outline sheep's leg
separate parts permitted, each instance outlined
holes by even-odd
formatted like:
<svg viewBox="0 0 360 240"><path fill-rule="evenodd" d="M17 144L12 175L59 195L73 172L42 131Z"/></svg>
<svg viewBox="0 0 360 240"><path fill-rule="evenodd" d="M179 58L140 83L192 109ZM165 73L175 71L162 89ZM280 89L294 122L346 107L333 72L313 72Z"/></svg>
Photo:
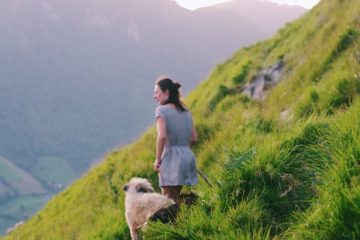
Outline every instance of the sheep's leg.
<svg viewBox="0 0 360 240"><path fill-rule="evenodd" d="M135 226L131 226L130 230L131 238L133 240L138 240L138 228Z"/></svg>

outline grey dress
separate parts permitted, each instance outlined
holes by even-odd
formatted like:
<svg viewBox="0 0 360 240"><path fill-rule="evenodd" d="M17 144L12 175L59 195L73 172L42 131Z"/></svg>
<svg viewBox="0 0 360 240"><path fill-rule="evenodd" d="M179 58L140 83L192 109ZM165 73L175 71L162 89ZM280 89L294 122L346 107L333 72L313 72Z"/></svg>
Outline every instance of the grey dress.
<svg viewBox="0 0 360 240"><path fill-rule="evenodd" d="M155 116L156 118L161 117L165 119L166 125L167 140L162 154L159 178L159 186L166 186L193 185L198 183L195 160L195 157L189 145L191 139L192 129L192 125L193 125L191 113L187 111L182 112L170 105L161 105L156 108Z"/></svg>

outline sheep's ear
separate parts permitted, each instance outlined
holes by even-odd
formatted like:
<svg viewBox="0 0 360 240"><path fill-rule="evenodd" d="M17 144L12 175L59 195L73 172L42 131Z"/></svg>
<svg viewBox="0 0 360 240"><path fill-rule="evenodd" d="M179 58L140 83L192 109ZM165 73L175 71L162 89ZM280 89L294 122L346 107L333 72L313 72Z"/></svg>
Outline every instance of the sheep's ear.
<svg viewBox="0 0 360 240"><path fill-rule="evenodd" d="M123 186L123 191L125 191L125 193L128 189L129 187L130 186L127 185Z"/></svg>

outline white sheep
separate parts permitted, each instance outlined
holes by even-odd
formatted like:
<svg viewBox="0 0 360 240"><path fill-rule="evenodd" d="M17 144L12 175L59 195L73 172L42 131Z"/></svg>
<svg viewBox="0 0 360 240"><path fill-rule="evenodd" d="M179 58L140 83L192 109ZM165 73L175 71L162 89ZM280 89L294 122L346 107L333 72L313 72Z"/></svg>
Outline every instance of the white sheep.
<svg viewBox="0 0 360 240"><path fill-rule="evenodd" d="M151 184L147 179L139 178L132 178L123 188L126 194L125 201L125 211L126 220L130 230L132 240L138 240L138 230L144 228L149 218L160 209L166 208L170 206L175 204L175 202L169 198L165 196L158 193L155 193Z"/></svg>

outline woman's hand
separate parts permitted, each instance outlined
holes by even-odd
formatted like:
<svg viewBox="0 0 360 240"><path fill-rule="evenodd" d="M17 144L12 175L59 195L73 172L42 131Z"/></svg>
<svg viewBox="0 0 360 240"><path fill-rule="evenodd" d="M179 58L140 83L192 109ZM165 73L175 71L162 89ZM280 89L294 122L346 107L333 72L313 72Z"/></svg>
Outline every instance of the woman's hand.
<svg viewBox="0 0 360 240"><path fill-rule="evenodd" d="M161 161L160 161L156 159L153 165L154 172L155 170L158 174L160 171L160 169Z"/></svg>

